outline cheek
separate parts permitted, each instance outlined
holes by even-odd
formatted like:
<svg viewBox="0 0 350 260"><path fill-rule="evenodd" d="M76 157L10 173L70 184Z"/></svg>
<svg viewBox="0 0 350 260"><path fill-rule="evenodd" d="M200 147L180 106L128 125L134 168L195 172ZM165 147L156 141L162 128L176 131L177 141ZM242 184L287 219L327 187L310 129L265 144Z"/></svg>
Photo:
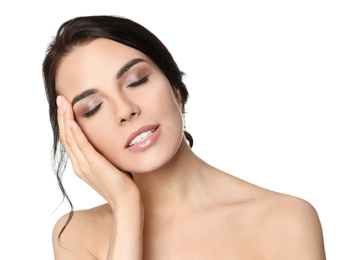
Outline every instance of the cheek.
<svg viewBox="0 0 350 260"><path fill-rule="evenodd" d="M169 149L176 151L177 147L181 142L183 133L183 119L181 109L170 86L162 93L162 97L158 100L159 107L157 107L158 114L162 124L164 128L166 128L167 137L169 141Z"/></svg>
<svg viewBox="0 0 350 260"><path fill-rule="evenodd" d="M122 142L121 138L118 138L118 128L117 130L114 123L113 125L113 120L108 119L104 117L100 116L93 119L88 122L79 124L89 141L99 153L103 155L109 161L120 154L117 149L118 147L122 147Z"/></svg>
<svg viewBox="0 0 350 260"><path fill-rule="evenodd" d="M178 117L182 118L182 114L181 109L176 99L175 93L173 92L172 88L167 80L168 79L165 79L159 83L156 93L158 94L149 97L150 101L148 104L155 110L157 111L157 113L167 117Z"/></svg>

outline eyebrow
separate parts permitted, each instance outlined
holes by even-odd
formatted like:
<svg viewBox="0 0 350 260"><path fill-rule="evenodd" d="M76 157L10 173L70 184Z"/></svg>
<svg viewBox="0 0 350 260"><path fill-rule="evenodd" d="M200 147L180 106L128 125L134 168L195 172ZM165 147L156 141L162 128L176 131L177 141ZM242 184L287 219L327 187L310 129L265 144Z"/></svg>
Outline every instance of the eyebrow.
<svg viewBox="0 0 350 260"><path fill-rule="evenodd" d="M130 61L125 65L121 68L117 74L117 79L120 79L131 67L140 62L147 62L144 60L139 58L135 58L137 59L134 59Z"/></svg>
<svg viewBox="0 0 350 260"><path fill-rule="evenodd" d="M78 95L74 97L72 102L72 106L74 106L74 104L83 99L98 92L98 90L96 89L89 89L85 91Z"/></svg>
<svg viewBox="0 0 350 260"><path fill-rule="evenodd" d="M120 79L131 67L140 62L146 62L146 61L140 58L137 58L130 61L119 70L117 74L117 79ZM74 97L72 102L72 106L81 100L85 98L98 92L100 90L96 89L89 89Z"/></svg>

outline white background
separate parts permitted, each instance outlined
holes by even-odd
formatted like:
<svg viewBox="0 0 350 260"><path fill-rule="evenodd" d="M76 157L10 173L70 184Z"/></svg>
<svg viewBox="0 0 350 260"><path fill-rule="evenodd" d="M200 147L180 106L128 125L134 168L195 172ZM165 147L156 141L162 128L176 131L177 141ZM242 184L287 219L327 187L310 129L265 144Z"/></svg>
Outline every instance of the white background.
<svg viewBox="0 0 350 260"><path fill-rule="evenodd" d="M0 216L1 260L6 254L6 259L53 259L51 240L52 228L58 217L69 210L66 202L55 211L61 200L61 194L51 169L50 158L52 139L47 106L41 74L41 65L47 45L62 22L79 15L108 14L128 17L142 24L153 32L162 40L172 53L179 66L187 75L185 81L191 95L186 116L187 128L194 138L194 151L203 159L220 169L260 186L306 199L317 209L323 226L326 249L328 259L350 259L349 247L350 219L349 201L350 145L350 10L348 1L313 1L309 0L295 1L162 1L22 1L3 1L0 5L0 26L1 110ZM64 183L76 209L88 208L105 202L69 169L65 174Z"/></svg>

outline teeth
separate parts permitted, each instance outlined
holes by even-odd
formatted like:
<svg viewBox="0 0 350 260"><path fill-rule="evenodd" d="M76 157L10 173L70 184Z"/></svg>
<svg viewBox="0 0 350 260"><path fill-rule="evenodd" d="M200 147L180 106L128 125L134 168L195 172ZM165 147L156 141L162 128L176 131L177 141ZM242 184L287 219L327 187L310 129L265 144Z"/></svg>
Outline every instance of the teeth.
<svg viewBox="0 0 350 260"><path fill-rule="evenodd" d="M142 141L151 135L152 135L152 133L156 130L154 129L146 132L144 132L137 136L132 140L128 146L128 147L133 146L133 145L138 143Z"/></svg>

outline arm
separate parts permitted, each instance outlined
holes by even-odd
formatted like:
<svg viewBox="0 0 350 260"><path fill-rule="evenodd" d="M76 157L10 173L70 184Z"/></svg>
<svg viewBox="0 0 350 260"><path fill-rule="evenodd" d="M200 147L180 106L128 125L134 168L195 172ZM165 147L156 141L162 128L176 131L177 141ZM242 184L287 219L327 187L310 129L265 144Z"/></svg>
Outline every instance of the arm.
<svg viewBox="0 0 350 260"><path fill-rule="evenodd" d="M108 256L107 260L120 260L127 259L133 260L142 259L143 229L143 209L142 202L139 190L137 186L129 176L116 168L100 154L94 148L87 139L74 119L73 111L71 105L64 97L60 97L57 101L58 109L58 118L60 133L60 138L63 143L71 161L73 169L77 176L83 180L101 195L109 204L113 213L113 225ZM67 232L67 241L77 241L76 237L80 235L86 226L78 220L76 232ZM81 259L81 253L84 249L74 248L69 252L70 257L56 257L56 259ZM65 250L62 246L60 250ZM71 228L75 228L73 224Z"/></svg>
<svg viewBox="0 0 350 260"><path fill-rule="evenodd" d="M143 243L143 212L142 205L140 208L139 202L135 199L135 203L131 203L122 208L113 216L114 220L111 239L110 242L110 247L107 260L111 260L118 259L137 260L142 259L143 255L142 253Z"/></svg>

